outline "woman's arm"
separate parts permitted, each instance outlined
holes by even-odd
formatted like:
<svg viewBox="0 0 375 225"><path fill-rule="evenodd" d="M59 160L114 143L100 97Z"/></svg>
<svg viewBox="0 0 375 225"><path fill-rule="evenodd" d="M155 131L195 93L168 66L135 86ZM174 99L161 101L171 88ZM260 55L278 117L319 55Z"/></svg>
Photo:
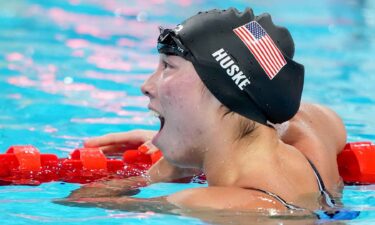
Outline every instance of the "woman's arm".
<svg viewBox="0 0 375 225"><path fill-rule="evenodd" d="M341 152L346 143L346 132L344 124L338 115L331 110L321 105L305 103L301 105L299 112L289 121L289 127L281 136L281 140L287 144L291 145L297 149L316 166L327 188L330 189L336 188L341 185L337 162L337 154Z"/></svg>
<svg viewBox="0 0 375 225"><path fill-rule="evenodd" d="M190 169L185 169L176 167L172 165L163 158L161 158L156 164L151 167L147 173L142 176L131 177L124 179L115 179L103 181L99 181L88 184L83 186L78 189L74 190L69 196L69 198L89 198L110 197L131 196L136 194L139 192L139 188L142 187L147 186L153 183L162 182L172 182L180 179L185 178L191 177L200 173L200 170Z"/></svg>
<svg viewBox="0 0 375 225"><path fill-rule="evenodd" d="M102 136L89 139L85 141L85 147L98 147L102 150L104 154L109 155L121 155L125 151L129 149L135 149L142 145L146 145L149 149L149 154L157 150L157 149L150 141L156 132L147 130L133 130L133 131L118 133L113 133ZM161 182L168 182L179 179L196 175L200 173L200 170L192 169L180 168L173 165L168 162L162 157L159 161L150 168L146 175L148 182L152 183Z"/></svg>
<svg viewBox="0 0 375 225"><path fill-rule="evenodd" d="M135 176L137 177L132 177L124 179L115 179L104 181L99 181L84 185L81 187L71 192L71 193L68 198L78 199L76 198L97 198L110 197L131 196L139 193L139 188L149 185L150 181L144 176Z"/></svg>
<svg viewBox="0 0 375 225"><path fill-rule="evenodd" d="M143 212L151 211L156 212L167 213L174 209L189 210L187 211L204 209L211 210L266 210L288 210L280 202L266 194L258 191L234 187L203 187L199 188L187 189L183 191L175 193L169 196L158 197L154 198L136 198L124 196L122 197L102 197L98 198L69 196L69 198L53 201L56 203L69 206L92 207L100 207L110 209Z"/></svg>
<svg viewBox="0 0 375 225"><path fill-rule="evenodd" d="M84 198L77 198L71 197L64 199L59 199L53 202L55 203L68 206L89 207L99 207L107 209L120 210L135 212L150 212L157 213L172 214L174 209L178 209L177 206L167 201L166 197L160 197L144 199L128 197L124 197L110 197L92 198L88 197Z"/></svg>
<svg viewBox="0 0 375 225"><path fill-rule="evenodd" d="M179 168L169 163L162 157L158 162L151 167L143 176L132 177L124 179L116 179L105 181L100 181L88 184L72 192L69 197L80 198L88 198L129 196L139 193L138 187L146 186L152 183L163 182L172 182L187 177L191 177L200 173L200 170ZM151 144L150 140L155 133L154 131L142 130L134 130L129 132L107 134L103 136L93 138L86 140L85 147L98 147L107 155L120 155L125 151L129 149L135 149L146 143L149 149L149 154L156 150L156 147Z"/></svg>

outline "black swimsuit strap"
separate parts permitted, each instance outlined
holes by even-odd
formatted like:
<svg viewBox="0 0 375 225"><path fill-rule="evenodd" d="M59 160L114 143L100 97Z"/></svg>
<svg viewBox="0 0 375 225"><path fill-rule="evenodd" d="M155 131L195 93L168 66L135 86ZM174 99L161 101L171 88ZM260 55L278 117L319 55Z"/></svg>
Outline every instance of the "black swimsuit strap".
<svg viewBox="0 0 375 225"><path fill-rule="evenodd" d="M336 203L331 194L327 191L322 178L321 177L317 169L313 163L308 159L307 159L310 164L310 165L314 171L316 178L318 182L319 190L321 194L324 199L326 204L331 207L335 207Z"/></svg>
<svg viewBox="0 0 375 225"><path fill-rule="evenodd" d="M324 183L320 175L320 174L314 164L308 159L307 159L314 172L315 175L318 182L319 191L321 192L326 190Z"/></svg>
<svg viewBox="0 0 375 225"><path fill-rule="evenodd" d="M330 207L335 207L335 202L329 192L327 192L323 181L318 171L313 163L308 159L307 159L314 172L316 178L318 183L319 190L321 194L321 195L324 199L325 203ZM287 209L294 210L305 210L305 209L289 203L279 196L271 192L266 191L261 189L253 188L246 188L244 189L255 190L264 193L274 198L284 205Z"/></svg>
<svg viewBox="0 0 375 225"><path fill-rule="evenodd" d="M292 210L305 210L305 209L289 203L284 200L284 199L277 195L271 192L266 191L261 189L253 188L244 188L246 189L258 191L266 194L274 198L284 205L287 209Z"/></svg>

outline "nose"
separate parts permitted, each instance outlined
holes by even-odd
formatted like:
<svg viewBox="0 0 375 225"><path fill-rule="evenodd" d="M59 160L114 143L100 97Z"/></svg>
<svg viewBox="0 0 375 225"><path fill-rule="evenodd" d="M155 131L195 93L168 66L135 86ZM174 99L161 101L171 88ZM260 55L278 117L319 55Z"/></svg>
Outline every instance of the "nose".
<svg viewBox="0 0 375 225"><path fill-rule="evenodd" d="M155 71L143 84L141 87L141 90L143 94L150 98L152 98L156 96L157 92L156 84L158 75L158 71Z"/></svg>

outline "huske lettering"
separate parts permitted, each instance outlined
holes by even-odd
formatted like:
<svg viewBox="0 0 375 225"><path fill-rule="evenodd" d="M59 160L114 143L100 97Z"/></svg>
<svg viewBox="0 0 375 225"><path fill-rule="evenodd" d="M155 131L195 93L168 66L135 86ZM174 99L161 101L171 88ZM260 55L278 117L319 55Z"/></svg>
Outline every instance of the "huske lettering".
<svg viewBox="0 0 375 225"><path fill-rule="evenodd" d="M238 87L241 91L243 88L251 83L243 73L240 69L238 65L236 65L234 61L228 53L222 48L211 54L224 70L226 70L227 75L231 77L234 82Z"/></svg>

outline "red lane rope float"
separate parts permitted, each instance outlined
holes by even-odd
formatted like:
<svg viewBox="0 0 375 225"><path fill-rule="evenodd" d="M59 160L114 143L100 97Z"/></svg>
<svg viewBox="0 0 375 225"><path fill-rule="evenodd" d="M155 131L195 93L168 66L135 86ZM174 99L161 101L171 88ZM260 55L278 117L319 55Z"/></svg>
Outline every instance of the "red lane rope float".
<svg viewBox="0 0 375 225"><path fill-rule="evenodd" d="M125 151L121 159L112 158L108 158L97 148L83 148L74 150L71 154L69 158L59 158L53 154L41 154L34 146L12 146L7 150L5 154L0 154L0 185L38 185L45 182L55 181L59 181L75 183L88 183L99 179L124 178L140 175L145 172L148 168L159 160L162 156L161 152L157 151L151 154L147 154L148 148L143 146L136 150L129 150ZM354 143L348 143L339 155L337 159L339 171L345 183L352 184L370 184L375 183L375 145L370 142L356 142Z"/></svg>
<svg viewBox="0 0 375 225"><path fill-rule="evenodd" d="M343 179L345 183L352 184L371 184L375 183L375 145L370 142L356 142L352 143L348 143L345 147L343 151L338 155L337 161L340 174Z"/></svg>
<svg viewBox="0 0 375 225"><path fill-rule="evenodd" d="M32 146L11 146L5 154L0 154L0 184L22 184L37 185L43 182L48 182L53 180L57 180L57 167L58 159L56 155L50 154L40 154L38 150Z"/></svg>
<svg viewBox="0 0 375 225"><path fill-rule="evenodd" d="M69 158L59 158L53 154L41 154L34 146L12 146L7 150L5 154L0 154L0 185L38 185L45 182L56 181L60 181L74 183L88 183L100 179L123 178L140 175L146 171L149 167L160 159L161 155L160 151L150 154L146 154L145 146L138 150L129 150L124 153L121 159L110 158L106 158L104 154L97 148L83 148L74 150L71 154Z"/></svg>

